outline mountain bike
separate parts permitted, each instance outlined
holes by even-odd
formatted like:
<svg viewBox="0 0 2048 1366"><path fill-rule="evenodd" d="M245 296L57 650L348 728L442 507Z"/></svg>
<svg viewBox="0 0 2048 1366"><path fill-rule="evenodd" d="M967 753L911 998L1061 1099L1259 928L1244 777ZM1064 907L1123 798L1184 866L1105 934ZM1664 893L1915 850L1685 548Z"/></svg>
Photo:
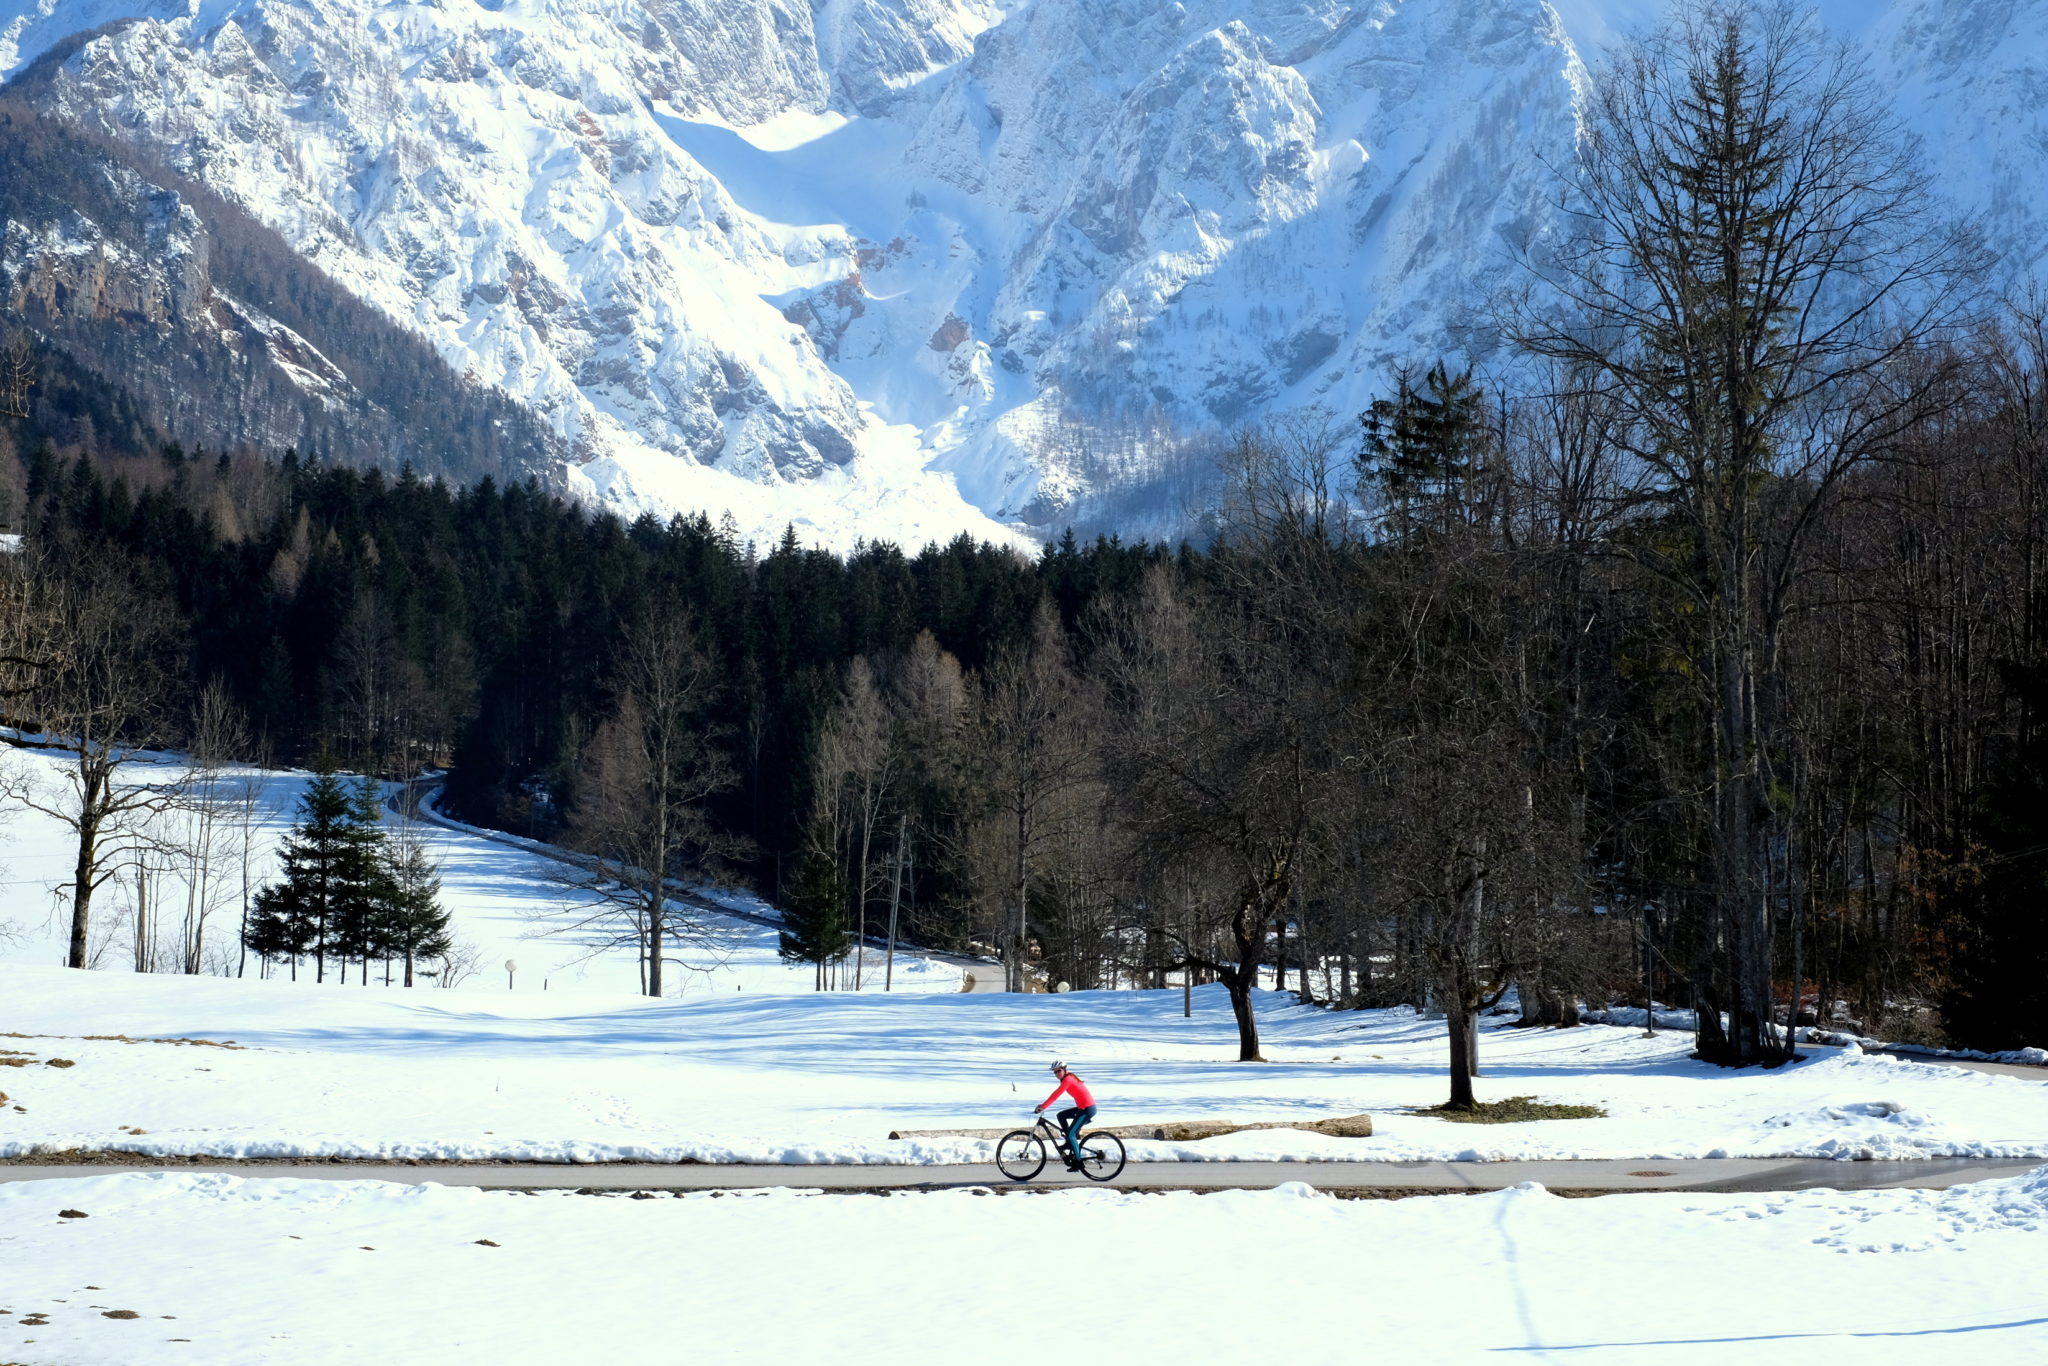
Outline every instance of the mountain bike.
<svg viewBox="0 0 2048 1366"><path fill-rule="evenodd" d="M997 1144L996 1164L1005 1176L1016 1182L1030 1181L1044 1168L1052 1151L1065 1158L1069 1156L1063 1131L1053 1120L1042 1113L1037 1116L1035 1128L1015 1130L1003 1136ZM1079 1145L1083 1158L1079 1171L1088 1179L1100 1182L1112 1181L1123 1169L1126 1159L1125 1147L1121 1139L1108 1130L1090 1130L1080 1136Z"/></svg>

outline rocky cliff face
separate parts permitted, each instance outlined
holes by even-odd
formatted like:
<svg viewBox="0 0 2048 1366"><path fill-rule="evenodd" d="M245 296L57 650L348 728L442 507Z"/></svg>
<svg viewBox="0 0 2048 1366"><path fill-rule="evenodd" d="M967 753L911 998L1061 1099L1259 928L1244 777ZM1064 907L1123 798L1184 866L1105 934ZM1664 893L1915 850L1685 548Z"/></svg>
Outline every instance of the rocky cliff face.
<svg viewBox="0 0 2048 1366"><path fill-rule="evenodd" d="M0 0L0 66L40 108L158 155L248 209L346 287L430 342L455 369L519 399L568 443L580 487L630 507L731 509L756 536L793 521L810 540L995 533L999 524L1054 528L1142 478L1187 438L1307 404L1355 412L1401 359L1484 349L1472 310L1510 274L1514 248L1546 227L1548 170L1570 147L1582 43L1641 17L1637 0L463 0L404 6L361 0ZM1950 188L2020 261L2040 251L2042 211L2033 192L2048 143L2048 0L1898 0L1876 7L1841 2L1826 16L1866 49Z"/></svg>
<svg viewBox="0 0 2048 1366"><path fill-rule="evenodd" d="M415 336L370 309L305 262L278 236L203 188L152 166L125 160L126 144L88 140L12 101L0 100L0 306L9 331L24 327L109 399L102 412L132 411L139 426L116 433L125 448L167 439L205 450L248 445L390 468L412 463L423 473L468 479L487 473L545 474L559 463L558 443L511 398L465 382ZM46 430L69 431L82 410L60 401L59 412L40 413Z"/></svg>

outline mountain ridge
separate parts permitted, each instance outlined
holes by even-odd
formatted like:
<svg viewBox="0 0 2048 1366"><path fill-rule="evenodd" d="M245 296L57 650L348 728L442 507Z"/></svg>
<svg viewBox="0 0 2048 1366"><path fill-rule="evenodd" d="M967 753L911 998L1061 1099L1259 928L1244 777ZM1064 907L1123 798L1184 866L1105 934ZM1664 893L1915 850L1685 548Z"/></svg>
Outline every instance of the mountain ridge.
<svg viewBox="0 0 2048 1366"><path fill-rule="evenodd" d="M1160 483L1212 433L1306 406L1355 413L1403 360L1488 353L1461 315L1497 285L1517 249L1549 229L1550 163L1571 146L1587 41L1642 23L1650 7L1627 0L1423 0L1369 5L1330 0L731 0L533 0L392 7L347 0L16 0L0 6L0 70L18 71L43 54L40 109L144 149L241 205L357 296L427 340L454 369L515 398L550 426L569 452L564 479L589 497L629 509L727 511L764 541L788 524L819 544L1051 533L1074 521L1166 532L1177 516ZM1838 1L1822 14L1865 50L1946 185L2009 252L2041 240L2042 215L2024 189L2048 139L2045 0L1966 6L1898 0L1875 11Z"/></svg>

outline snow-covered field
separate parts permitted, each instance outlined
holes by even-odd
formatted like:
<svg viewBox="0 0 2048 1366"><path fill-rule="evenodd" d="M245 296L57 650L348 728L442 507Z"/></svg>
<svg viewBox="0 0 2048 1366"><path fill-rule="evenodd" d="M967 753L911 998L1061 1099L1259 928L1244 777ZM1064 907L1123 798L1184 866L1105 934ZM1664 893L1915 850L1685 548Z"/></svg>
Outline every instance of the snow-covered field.
<svg viewBox="0 0 2048 1366"><path fill-rule="evenodd" d="M2048 1357L2040 1287L2048 1264L2048 1168L2020 1178L1948 1190L1730 1196L1632 1195L1573 1201L1530 1187L1479 1196L1346 1203L1297 1187L1202 1196L1097 1190L1000 1197L972 1191L881 1197L768 1192L640 1201L351 1182L247 1181L216 1174L129 1175L0 1186L0 1359L28 1366L382 1362L501 1366L697 1362L975 1362L1006 1354L1188 1363L1361 1359L1424 1364L1497 1362L1946 1364L2031 1361Z"/></svg>
<svg viewBox="0 0 2048 1366"><path fill-rule="evenodd" d="M1830 1049L1781 1072L1723 1072L1688 1060L1689 1035L1602 1025L1564 1031L1489 1030L1483 1046L1482 1099L1524 1094L1605 1107L1607 1118L1491 1126L1454 1125L1407 1112L1444 1098L1442 1024L1401 1011L1326 1013L1270 992L1259 1002L1268 1063L1241 1065L1221 988L1197 991L1193 1019L1182 1019L1179 991L1022 996L959 994L959 965L899 955L894 993L812 993L810 970L778 960L772 927L713 917L685 951L680 993L660 1002L638 996L633 952L541 930L580 919L588 903L542 854L457 828L431 830L458 938L472 945L481 967L455 989L330 982L133 972L134 889L118 879L100 893L99 972L59 969L65 921L51 888L64 882L70 847L53 821L17 809L0 827L0 927L0 1030L30 1037L4 1043L33 1065L0 1068L0 1155L105 1146L174 1154L941 1163L986 1160L988 1145L973 1138L887 1139L891 1130L1005 1127L1044 1095L1046 1059L1062 1055L1096 1086L1106 1123L1215 1118L1262 1121L1372 1112L1378 1133L1366 1141L1271 1129L1185 1144L1133 1143L1134 1159L1321 1159L2048 1156L2048 1084ZM256 772L260 879L305 775ZM239 898L216 909L208 938L216 966L227 966ZM152 897L166 926L181 915L180 882L163 874ZM123 1042L89 1035L236 1040L234 1049ZM47 755L10 754L4 762L56 772Z"/></svg>
<svg viewBox="0 0 2048 1366"><path fill-rule="evenodd" d="M1133 1142L1132 1157L1242 1160L1773 1157L2048 1157L2048 1084L1839 1051L1774 1072L1724 1072L1688 1060L1689 1038L1594 1025L1568 1031L1490 1030L1483 1040L1482 1099L1524 1094L1605 1106L1607 1119L1462 1126L1406 1112L1444 1097L1442 1025L1405 1011L1325 1012L1270 992L1260 1000L1268 1063L1237 1064L1230 1015L1220 987L1199 989L1188 1020L1178 992L999 994L708 993L668 1000L564 992L402 991L0 966L0 1029L33 1064L0 1071L0 1154L98 1147L231 1155L946 1163L988 1160L988 1144L971 1138L887 1139L891 1129L996 1128L1019 1120L1046 1092L1045 1060L1061 1055L1091 1081L1108 1123L1211 1118L1266 1120L1372 1112L1378 1133L1365 1141L1270 1129L1184 1144ZM235 1049L84 1039L91 1034L237 1041Z"/></svg>
<svg viewBox="0 0 2048 1366"><path fill-rule="evenodd" d="M562 881L568 869L545 857L449 825L422 826L429 852L441 863L442 898L468 965L461 984L479 990L526 992L593 991L630 994L639 988L635 950L612 947L603 927L585 927L596 898ZM0 814L0 964L58 964L64 960L69 921L65 895L76 843L56 821L10 803ZM254 883L275 877L275 846L290 829L306 772L234 768L219 783L222 823L215 833L219 885L204 936L209 972L236 972L240 896L239 841L233 809L245 781L254 788ZM682 995L808 989L812 969L780 960L774 929L742 919L692 915L693 929L675 951L667 990ZM118 971L133 969L136 894L132 876L123 872L96 897L93 948L97 968ZM956 963L898 953L892 986L899 991L958 991L964 969ZM159 875L153 888L161 956L177 939L188 896L180 873ZM0 763L51 784L61 781L61 762L45 753L17 751L0 754ZM771 908L746 892L725 890L712 893L742 913L772 914ZM186 770L174 756L137 771L162 784L179 780ZM177 840L190 832L175 816L163 823L162 834ZM371 991L382 990L382 968L373 965ZM871 952L871 971L879 979L882 954ZM251 959L245 975L256 977L262 965Z"/></svg>
<svg viewBox="0 0 2048 1366"><path fill-rule="evenodd" d="M183 1172L0 1183L0 1363L419 1363L980 1360L1024 1324L1045 1326L1047 1350L1184 1363L1368 1355L1406 1361L1975 1362L2048 1356L2038 1285L2048 1266L2048 1166L2023 1178L1950 1190L1555 1198L1539 1189L1396 1202L1336 1202L1299 1187L1204 1196L1103 1191L834 1196L786 1191L639 1200ZM1015 996L958 993L959 967L900 960L897 993L811 993L808 972L776 961L771 929L734 918L712 926L677 997L637 997L631 954L531 932L578 904L541 854L450 828L433 833L457 930L487 964L456 989L132 972L132 904L109 892L99 972L56 968L62 925L49 896L67 861L59 831L22 812L0 827L0 924L0 1156L111 1148L163 1154L938 1163L986 1160L988 1144L959 1136L890 1141L890 1130L1005 1127L1045 1094L1045 1060L1064 1056L1095 1086L1105 1122L1375 1115L1370 1140L1267 1129L1189 1144L1131 1143L1134 1160L2048 1156L2048 1084L1832 1049L1778 1072L1726 1072L1689 1061L1690 1036L1611 1025L1484 1034L1480 1093L1603 1105L1606 1119L1463 1127L1409 1112L1444 1097L1442 1025L1404 1010L1329 1013L1268 992L1258 1002L1268 1062L1241 1065L1222 989L1200 988L1185 1019L1178 991ZM257 774L265 844L283 830L302 775ZM522 964L510 989L498 961Z"/></svg>

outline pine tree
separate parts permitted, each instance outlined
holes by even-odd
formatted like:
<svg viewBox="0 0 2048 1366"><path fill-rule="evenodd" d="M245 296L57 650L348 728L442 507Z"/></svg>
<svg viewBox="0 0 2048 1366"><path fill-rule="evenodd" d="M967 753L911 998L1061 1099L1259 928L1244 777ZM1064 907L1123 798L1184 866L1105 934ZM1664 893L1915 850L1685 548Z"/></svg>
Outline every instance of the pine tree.
<svg viewBox="0 0 2048 1366"><path fill-rule="evenodd" d="M387 951L394 894L381 854L384 838L378 819L378 789L373 779L361 778L351 789L323 759L299 802L298 819L282 850L283 880L260 889L253 899L243 943L252 952L270 961L291 960L295 978L298 959L311 952L316 958L316 981L324 982L328 958L363 959L366 983L369 959Z"/></svg>
<svg viewBox="0 0 2048 1366"><path fill-rule="evenodd" d="M1391 539L1404 540L1419 535L1442 534L1471 515L1483 462L1483 446L1486 436L1484 396L1468 369L1453 376L1441 360L1431 366L1418 387L1406 370L1398 376L1396 397L1376 399L1360 418L1365 437L1358 463L1367 481L1378 488L1387 502L1382 528Z"/></svg>
<svg viewBox="0 0 2048 1366"><path fill-rule="evenodd" d="M317 915L303 884L288 881L260 888L253 899L243 930L243 944L247 950L266 962L291 962L294 981L299 959L312 952L319 939Z"/></svg>
<svg viewBox="0 0 2048 1366"><path fill-rule="evenodd" d="M809 840L793 891L784 910L779 952L786 961L812 963L816 970L815 989L824 989L827 965L845 959L853 947L845 912L848 889L836 858L816 840Z"/></svg>
<svg viewBox="0 0 2048 1366"><path fill-rule="evenodd" d="M299 959L310 952L316 958L316 981L324 981L326 957L355 884L361 881L359 844L355 830L357 804L330 765L322 761L299 801L298 818L282 849L283 879L259 890L254 899L244 939L248 950L269 961L291 960L295 979Z"/></svg>
<svg viewBox="0 0 2048 1366"><path fill-rule="evenodd" d="M344 961L362 960L362 982L367 986L370 959L392 953L389 945L393 896L384 856L385 837L380 821L381 794L376 780L366 775L357 779L347 794L346 820L337 830L340 848L333 869L331 909L323 949Z"/></svg>
<svg viewBox="0 0 2048 1366"><path fill-rule="evenodd" d="M385 864L386 899L379 926L381 947L390 956L404 958L404 987L414 987L415 966L420 960L443 958L453 946L448 913L438 902L440 886L439 869L416 830L406 827L387 844Z"/></svg>

